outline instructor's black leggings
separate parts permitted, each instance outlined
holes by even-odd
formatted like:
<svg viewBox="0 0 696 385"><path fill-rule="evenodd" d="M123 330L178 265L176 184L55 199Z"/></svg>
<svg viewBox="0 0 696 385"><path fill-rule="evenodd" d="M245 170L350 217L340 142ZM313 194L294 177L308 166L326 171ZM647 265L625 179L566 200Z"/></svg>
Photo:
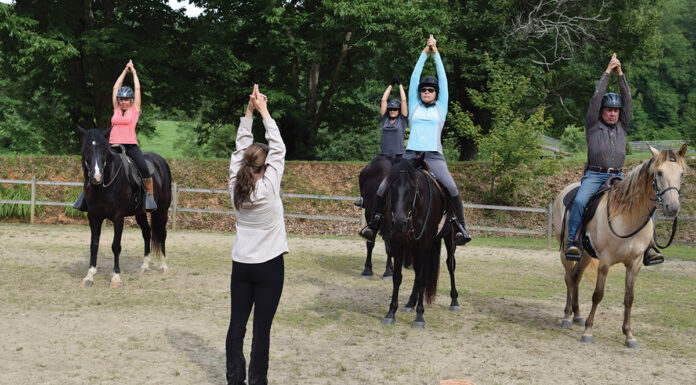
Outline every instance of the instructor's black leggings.
<svg viewBox="0 0 696 385"><path fill-rule="evenodd" d="M253 332L249 370L249 385L267 385L267 376L269 356L270 331L272 322L281 296L284 278L284 263L283 256L281 255L271 260L258 264L246 264L233 261L231 280L231 317L226 342L227 380L229 384L239 385L244 383L246 375L245 360L243 352L243 340L245 335L247 322L253 305L254 309L253 326Z"/></svg>
<svg viewBox="0 0 696 385"><path fill-rule="evenodd" d="M150 178L151 176L142 152L137 144L123 144L124 148L126 149L126 153L136 164L141 174L142 178Z"/></svg>

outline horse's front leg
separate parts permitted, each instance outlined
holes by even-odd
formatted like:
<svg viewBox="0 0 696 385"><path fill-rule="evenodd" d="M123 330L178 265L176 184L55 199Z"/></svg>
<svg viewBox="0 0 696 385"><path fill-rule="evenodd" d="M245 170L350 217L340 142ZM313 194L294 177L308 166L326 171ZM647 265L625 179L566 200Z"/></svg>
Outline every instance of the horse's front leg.
<svg viewBox="0 0 696 385"><path fill-rule="evenodd" d="M395 315L398 308L398 294L400 285L402 281L402 257L403 256L399 255L394 258L395 266L393 280L393 290L389 310L387 314L382 322L383 325L390 325L394 324L395 320Z"/></svg>
<svg viewBox="0 0 696 385"><path fill-rule="evenodd" d="M372 265L372 252L374 247L374 243L368 242L366 242L367 253L363 271L361 274L361 278L370 278L373 276Z"/></svg>
<svg viewBox="0 0 696 385"><path fill-rule="evenodd" d="M144 242L144 255L143 262L140 268L140 274L146 273L150 271L149 264L151 260L150 256L151 248L151 229L148 223L147 218L147 214L142 213L135 216L136 221L140 227L142 235Z"/></svg>
<svg viewBox="0 0 696 385"><path fill-rule="evenodd" d="M418 298L418 293L417 282L414 278L414 281L411 293L408 302L407 302L402 310L404 312L413 312L416 306Z"/></svg>
<svg viewBox="0 0 696 385"><path fill-rule="evenodd" d="M560 253L560 258L565 270L565 280L567 291L567 295L566 304L564 312L564 317L560 327L567 328L574 324L584 326L585 322L580 313L578 295L579 297L579 285L585 270L591 259L586 253L579 263L566 260L563 248Z"/></svg>
<svg viewBox="0 0 696 385"><path fill-rule="evenodd" d="M121 250L121 240L124 224L124 217L120 216L116 216L113 221L114 227L114 236L112 244L112 249L114 256L114 274L112 277L110 285L111 288L117 288L121 287L120 273L119 258Z"/></svg>
<svg viewBox="0 0 696 385"><path fill-rule="evenodd" d="M592 328L597 307L603 298L606 279L608 273L609 267L607 264L603 264L601 260L598 268L596 284L595 290L592 297L592 306L591 311L585 323L585 330L581 338L581 341L587 343L593 343Z"/></svg>
<svg viewBox="0 0 696 385"><path fill-rule="evenodd" d="M633 259L632 265L626 265L625 291L624 306L625 306L624 313L624 318L622 330L626 337L625 346L636 349L639 348L638 342L633 336L631 332L631 325L630 327L632 305L634 297L634 287L635 279L641 267L642 262L640 258Z"/></svg>
<svg viewBox="0 0 696 385"><path fill-rule="evenodd" d="M91 233L90 252L90 260L88 272L81 282L80 287L91 287L94 283L94 276L97 271L97 259L100 235L103 218L98 218L88 214Z"/></svg>
<svg viewBox="0 0 696 385"><path fill-rule="evenodd" d="M414 328L425 328L424 311L424 289L425 287L423 267L418 261L414 261L415 280L414 289L418 288L417 289L417 295L416 316L414 321L411 326Z"/></svg>
<svg viewBox="0 0 696 385"><path fill-rule="evenodd" d="M447 252L447 258L446 262L450 278L451 288L450 294L451 298L450 311L460 311L460 307L458 301L458 293L456 288L455 279L454 275L456 267L455 253L456 247L454 244L451 236L445 236L445 245Z"/></svg>
<svg viewBox="0 0 696 385"><path fill-rule="evenodd" d="M384 280L388 280L392 279L393 275L393 269L392 258L391 256L389 242L385 240L385 246L387 257L385 269L385 271L382 276L383 281Z"/></svg>

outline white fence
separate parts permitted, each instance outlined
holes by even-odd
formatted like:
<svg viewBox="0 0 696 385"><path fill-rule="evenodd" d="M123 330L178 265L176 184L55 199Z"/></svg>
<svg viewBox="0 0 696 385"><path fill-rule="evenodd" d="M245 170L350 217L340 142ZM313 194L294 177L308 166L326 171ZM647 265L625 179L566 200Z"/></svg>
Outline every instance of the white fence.
<svg viewBox="0 0 696 385"><path fill-rule="evenodd" d="M466 226L470 229L489 232L512 233L535 235L545 235L547 239L547 245L551 247L553 237L552 222L552 203L544 208L538 208L507 206L472 204L463 203L464 208L476 209L497 210L540 213L546 215L546 231L515 228L505 228L485 226ZM0 183L31 185L31 197L30 201L22 200L0 200L0 204L13 204L30 205L30 223L35 224L35 206L72 206L74 202L36 201L36 189L38 185L61 186L83 186L80 182L37 181L33 176L31 180L16 180L0 179ZM184 212L234 215L234 210L222 210L178 207L178 192L217 194L229 194L228 190L203 189L178 187L177 183L172 184L172 204L169 209L172 213L172 228L176 230L177 218L177 213ZM283 193L280 197L291 198L348 201L353 202L357 197ZM354 222L360 222L360 217L325 216L285 213L285 217L321 220ZM679 221L696 222L696 218L680 217ZM659 215L656 219L669 219Z"/></svg>

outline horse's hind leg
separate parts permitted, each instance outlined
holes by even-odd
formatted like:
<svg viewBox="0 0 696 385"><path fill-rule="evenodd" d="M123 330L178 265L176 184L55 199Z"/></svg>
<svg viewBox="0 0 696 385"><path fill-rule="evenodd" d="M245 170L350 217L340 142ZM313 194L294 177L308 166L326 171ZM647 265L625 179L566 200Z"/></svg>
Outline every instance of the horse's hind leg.
<svg viewBox="0 0 696 385"><path fill-rule="evenodd" d="M414 278L414 281L411 293L408 302L407 302L402 310L404 312L413 312L416 306L418 298L418 291L417 282Z"/></svg>
<svg viewBox="0 0 696 385"><path fill-rule="evenodd" d="M395 315L398 308L398 294L400 285L402 281L402 255L398 255L394 257L395 267L394 274L392 282L393 286L392 296L388 313L385 317L382 322L383 325L391 325L395 323ZM398 253L401 253L401 250L397 250Z"/></svg>
<svg viewBox="0 0 696 385"><path fill-rule="evenodd" d="M641 267L641 259L636 257L631 265L626 265L625 291L624 306L625 306L622 330L626 337L625 345L630 348L639 348L638 342L633 336L631 332L631 327L630 323L631 319L631 312L634 295L634 287L635 279Z"/></svg>
<svg viewBox="0 0 696 385"><path fill-rule="evenodd" d="M573 324L584 325L584 320L580 314L578 301L579 283L582 277L582 274L590 261L590 258L584 258L579 262L575 263L567 260L563 251L561 251L560 258L565 270L565 280L567 296L564 311L564 317L561 323L561 327L568 328Z"/></svg>
<svg viewBox="0 0 696 385"><path fill-rule="evenodd" d="M425 287L424 276L424 266L416 261L414 261L415 280L414 289L418 288L417 289L418 296L417 297L416 313L416 317L412 325L413 328L425 328L424 311L424 291Z"/></svg>
<svg viewBox="0 0 696 385"><path fill-rule="evenodd" d="M110 285L111 288L117 288L121 287L119 258L121 250L121 241L124 224L124 217L120 216L114 218L113 222L114 226L114 236L112 244L112 251L114 255L114 274L112 277Z"/></svg>
<svg viewBox="0 0 696 385"><path fill-rule="evenodd" d="M450 294L451 298L450 311L459 311L460 307L458 301L458 294L455 283L454 273L456 268L455 251L456 248L454 244L451 236L445 236L445 244L447 252L447 258L446 262L450 278L451 288Z"/></svg>
<svg viewBox="0 0 696 385"><path fill-rule="evenodd" d="M160 272L164 274L168 273L168 267L166 261L166 243L167 231L166 227L168 218L168 210L158 210L151 214L152 226L152 250L155 255L160 257Z"/></svg>
<svg viewBox="0 0 696 385"><path fill-rule="evenodd" d="M81 282L80 287L91 287L94 283L94 276L97 271L97 259L99 242L103 218L98 218L88 215L91 233L90 254L90 262L88 272Z"/></svg>
<svg viewBox="0 0 696 385"><path fill-rule="evenodd" d="M592 330L596 309L603 298L606 279L608 273L609 267L607 264L602 264L600 260L600 264L598 268L596 286L592 298L592 307L589 315L585 323L585 330L580 341L587 343L592 343L593 341Z"/></svg>
<svg viewBox="0 0 696 385"><path fill-rule="evenodd" d="M150 255L151 229L148 223L147 218L147 214L143 213L135 216L136 221L140 228L144 242L144 259L139 271L141 274L149 272Z"/></svg>

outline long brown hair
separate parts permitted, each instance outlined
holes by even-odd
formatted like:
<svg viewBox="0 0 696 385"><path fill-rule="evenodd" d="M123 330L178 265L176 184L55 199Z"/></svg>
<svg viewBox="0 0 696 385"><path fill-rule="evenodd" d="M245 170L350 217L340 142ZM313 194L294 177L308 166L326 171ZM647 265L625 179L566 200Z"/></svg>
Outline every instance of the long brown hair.
<svg viewBox="0 0 696 385"><path fill-rule="evenodd" d="M261 143L254 143L244 151L242 165L237 173L233 196L234 196L234 206L238 211L244 202L250 201L250 197L254 190L255 186L255 180L254 175L262 171L269 151L268 145Z"/></svg>

